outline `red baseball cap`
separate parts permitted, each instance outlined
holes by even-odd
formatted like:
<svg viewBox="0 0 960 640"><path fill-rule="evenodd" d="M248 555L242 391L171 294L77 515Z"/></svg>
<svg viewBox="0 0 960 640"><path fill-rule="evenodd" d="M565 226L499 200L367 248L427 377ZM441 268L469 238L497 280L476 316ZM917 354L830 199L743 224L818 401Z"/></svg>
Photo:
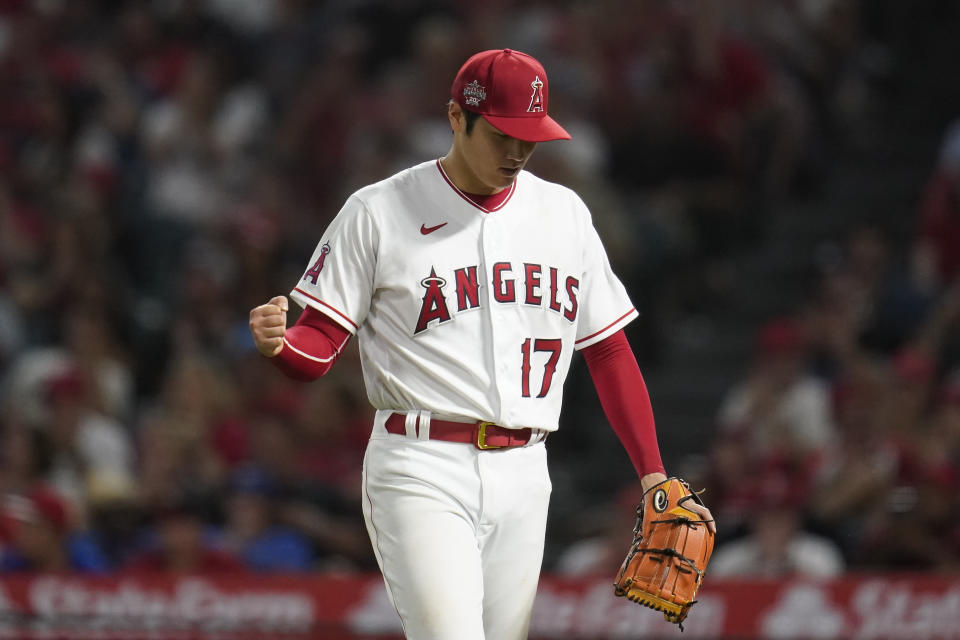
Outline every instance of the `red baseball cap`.
<svg viewBox="0 0 960 640"><path fill-rule="evenodd" d="M548 83L545 68L534 58L524 53L509 49L482 51L469 58L460 69L451 87L451 98L464 109L482 115L492 126L511 137L530 142L538 142L560 139L570 139L570 135L554 120L547 114L548 98Z"/></svg>

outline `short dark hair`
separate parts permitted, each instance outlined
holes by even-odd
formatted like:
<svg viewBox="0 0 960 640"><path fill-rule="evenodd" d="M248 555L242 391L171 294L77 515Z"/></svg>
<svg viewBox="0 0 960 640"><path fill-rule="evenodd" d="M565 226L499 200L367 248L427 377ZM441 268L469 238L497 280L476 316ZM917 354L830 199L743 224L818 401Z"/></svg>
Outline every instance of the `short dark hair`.
<svg viewBox="0 0 960 640"><path fill-rule="evenodd" d="M463 110L465 118L465 134L470 135L475 124L477 120L481 117L480 114L467 110Z"/></svg>

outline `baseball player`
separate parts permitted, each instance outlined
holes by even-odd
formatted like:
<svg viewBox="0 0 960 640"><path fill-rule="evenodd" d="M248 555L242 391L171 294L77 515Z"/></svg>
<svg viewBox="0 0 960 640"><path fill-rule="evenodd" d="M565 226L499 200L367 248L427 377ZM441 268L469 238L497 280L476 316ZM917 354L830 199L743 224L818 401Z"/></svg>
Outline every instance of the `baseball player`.
<svg viewBox="0 0 960 640"><path fill-rule="evenodd" d="M606 413L647 488L664 479L649 398L639 369L622 330L638 314L611 268L585 205L574 192L523 171L538 142L570 137L548 114L548 78L540 62L523 53L507 49L480 52L466 61L454 80L447 114L454 138L447 156L408 169L352 194L320 239L304 273L289 296L305 309L294 326L287 328L288 300L281 295L250 311L250 326L258 350L291 377L311 381L329 370L353 334L358 336L367 396L377 411L363 465L363 508L368 531L390 597L409 639L504 640L526 638L542 559L550 485L544 442L557 427L563 386L574 350L582 350ZM705 520L710 512L696 505Z"/></svg>

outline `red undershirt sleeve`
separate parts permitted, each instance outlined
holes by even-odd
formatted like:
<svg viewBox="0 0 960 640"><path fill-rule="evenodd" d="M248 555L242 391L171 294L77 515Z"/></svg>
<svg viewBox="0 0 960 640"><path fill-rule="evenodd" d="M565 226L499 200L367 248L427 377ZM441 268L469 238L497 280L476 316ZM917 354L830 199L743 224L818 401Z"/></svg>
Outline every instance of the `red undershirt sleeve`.
<svg viewBox="0 0 960 640"><path fill-rule="evenodd" d="M288 329L284 337L284 344L279 354L269 359L272 363L289 377L303 381L315 380L328 372L349 340L351 333L323 313L311 307L306 307L295 325Z"/></svg>
<svg viewBox="0 0 960 640"><path fill-rule="evenodd" d="M635 357L623 331L622 330L601 341L582 350L590 373L606 416L629 456L640 477L656 472L664 473L657 440L654 417L647 389Z"/></svg>

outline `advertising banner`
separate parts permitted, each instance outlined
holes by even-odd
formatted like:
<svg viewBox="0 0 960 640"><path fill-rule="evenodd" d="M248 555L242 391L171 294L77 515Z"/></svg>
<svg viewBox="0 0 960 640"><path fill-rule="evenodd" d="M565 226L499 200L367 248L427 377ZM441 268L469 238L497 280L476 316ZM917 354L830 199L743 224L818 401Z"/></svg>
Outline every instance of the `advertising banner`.
<svg viewBox="0 0 960 640"><path fill-rule="evenodd" d="M402 628L378 575L331 576L327 575L271 576L240 574L228 576L134 576L78 577L66 575L0 576L0 638L223 638L402 638ZM708 581L686 621L683 638L869 639L960 640L960 577L886 574L849 576L833 581L781 580ZM565 579L543 576L531 623L531 638L679 638L679 631L658 613L613 596L611 579Z"/></svg>

